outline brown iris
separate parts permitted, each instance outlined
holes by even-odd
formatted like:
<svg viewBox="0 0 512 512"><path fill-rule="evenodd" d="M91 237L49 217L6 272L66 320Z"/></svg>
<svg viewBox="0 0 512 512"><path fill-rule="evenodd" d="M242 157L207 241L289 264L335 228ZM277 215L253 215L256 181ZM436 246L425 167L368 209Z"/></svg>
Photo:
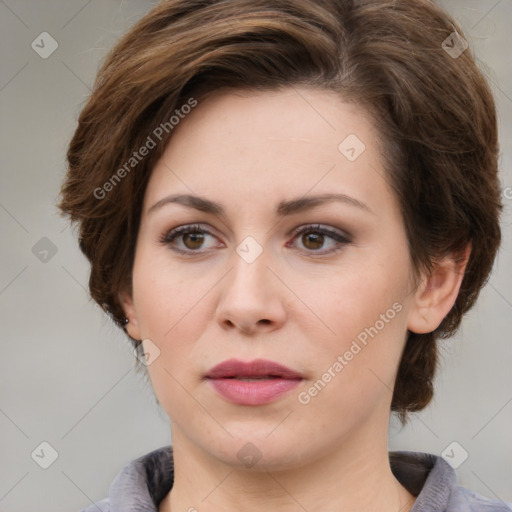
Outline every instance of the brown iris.
<svg viewBox="0 0 512 512"><path fill-rule="evenodd" d="M199 232L193 232L189 233L182 234L184 244L187 248L192 250L200 248L204 241L204 234Z"/></svg>
<svg viewBox="0 0 512 512"><path fill-rule="evenodd" d="M318 249L322 247L324 243L324 236L322 233L314 232L309 232L302 234L302 241L305 247L312 250Z"/></svg>

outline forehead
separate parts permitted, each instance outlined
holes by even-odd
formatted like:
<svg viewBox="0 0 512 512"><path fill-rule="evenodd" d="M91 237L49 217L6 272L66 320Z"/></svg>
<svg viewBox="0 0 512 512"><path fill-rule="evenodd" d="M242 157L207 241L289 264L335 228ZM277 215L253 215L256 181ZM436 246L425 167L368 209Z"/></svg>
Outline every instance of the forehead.
<svg viewBox="0 0 512 512"><path fill-rule="evenodd" d="M341 97L332 91L288 88L274 91L232 91L213 95L201 102L177 126L163 156L153 170L146 195L154 203L170 192L193 193L248 204L271 202L306 194L310 191L321 193L336 191L363 198L371 203L380 196L390 193L385 180L378 135L370 117L363 108L356 104L344 102Z"/></svg>

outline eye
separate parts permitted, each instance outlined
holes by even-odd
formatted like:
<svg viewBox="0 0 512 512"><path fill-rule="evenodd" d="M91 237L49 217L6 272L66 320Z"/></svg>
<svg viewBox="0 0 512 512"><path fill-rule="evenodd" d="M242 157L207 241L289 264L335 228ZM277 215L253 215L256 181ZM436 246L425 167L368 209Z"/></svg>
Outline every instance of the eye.
<svg viewBox="0 0 512 512"><path fill-rule="evenodd" d="M160 239L160 243L167 246L172 250L181 254L201 254L209 250L223 245L218 239L207 230L199 225L188 225L176 228L164 234ZM335 253L351 242L350 236L342 232L320 225L312 225L299 228L293 233L293 242L286 245L289 247L294 245L298 239L302 245L303 250L311 254L320 255Z"/></svg>
<svg viewBox="0 0 512 512"><path fill-rule="evenodd" d="M339 231L319 225L311 225L297 229L293 235L294 237L293 242L299 241L307 252L314 253L317 255L331 254L340 251L343 247L351 242L350 236Z"/></svg>
<svg viewBox="0 0 512 512"><path fill-rule="evenodd" d="M209 247L207 243L209 239L217 239L210 232L199 225L189 225L176 228L164 234L160 239L160 243L170 247L173 250L181 254L200 253L204 252L204 249L210 249L215 247L215 243L210 241Z"/></svg>

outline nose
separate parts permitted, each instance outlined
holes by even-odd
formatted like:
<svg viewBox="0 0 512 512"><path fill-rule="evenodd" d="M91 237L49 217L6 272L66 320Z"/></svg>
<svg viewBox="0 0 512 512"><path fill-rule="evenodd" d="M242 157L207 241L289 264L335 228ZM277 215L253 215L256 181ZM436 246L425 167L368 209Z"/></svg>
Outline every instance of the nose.
<svg viewBox="0 0 512 512"><path fill-rule="evenodd" d="M264 251L255 261L249 263L235 253L233 257L234 264L232 269L222 282L221 296L216 312L216 319L223 330L238 330L244 334L253 335L262 332L268 332L278 329L285 323L286 313L282 295L285 291L282 284L270 268Z"/></svg>

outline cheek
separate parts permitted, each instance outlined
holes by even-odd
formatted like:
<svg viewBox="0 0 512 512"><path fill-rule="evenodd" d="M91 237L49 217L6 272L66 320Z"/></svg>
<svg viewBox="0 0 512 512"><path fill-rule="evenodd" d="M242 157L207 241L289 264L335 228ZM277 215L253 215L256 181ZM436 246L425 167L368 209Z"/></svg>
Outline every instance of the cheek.
<svg viewBox="0 0 512 512"><path fill-rule="evenodd" d="M306 386L297 397L298 411L303 418L317 417L322 419L328 410L330 419L325 428L330 432L332 428L346 431L363 422L377 410L381 412L389 409L396 373L405 341L406 325L406 310L401 301L397 300L398 292L390 289L384 290L380 286L370 287L352 288L356 293L348 294L332 303L337 305L330 309L331 314L326 320L332 327L336 334L316 336L314 345L310 344L309 349L314 356L314 374Z"/></svg>
<svg viewBox="0 0 512 512"><path fill-rule="evenodd" d="M134 264L133 277L134 302L142 337L153 339L162 347L171 340L178 340L183 339L183 331L189 331L189 338L201 325L201 320L210 316L208 293L214 286L216 281L214 274L192 265L176 265L164 250L140 243L141 248L137 253Z"/></svg>
<svg viewBox="0 0 512 512"><path fill-rule="evenodd" d="M183 266L177 268L171 264L164 251L150 251L142 247L135 259L133 277L134 302L142 339L148 339L158 347L159 355L147 368L155 393L167 414L175 413L183 408L194 407L194 402L184 389L190 388L190 378L197 373L199 356L194 342L200 339L205 328L205 320L213 318L214 311L209 293L217 280L206 272L196 271L190 272Z"/></svg>
<svg viewBox="0 0 512 512"><path fill-rule="evenodd" d="M336 273L326 281L326 287L321 291L311 289L305 292L311 299L311 303L331 332L331 336L323 336L324 340L330 340L337 349L348 348L352 340L358 339L363 343L373 335L382 338L397 339L396 335L406 330L405 314L399 314L404 310L408 299L407 295L408 279L404 271L394 271L392 267L383 265L377 261L372 264L371 259L367 259L365 265L359 264L345 267L342 272ZM407 261L396 263L395 268L407 269Z"/></svg>
<svg viewBox="0 0 512 512"><path fill-rule="evenodd" d="M409 278L407 273L408 259L404 256L402 261L395 258L395 264L388 264L384 261L368 258L363 272L361 263L345 270L342 275L330 281L327 292L316 296L315 307L331 332L324 330L325 334L316 337L315 343L317 384L311 392L317 405L325 401L342 412L348 409L369 410L385 395L391 396L394 380L406 338ZM318 400L315 393L324 397ZM309 338L315 335L312 329Z"/></svg>

